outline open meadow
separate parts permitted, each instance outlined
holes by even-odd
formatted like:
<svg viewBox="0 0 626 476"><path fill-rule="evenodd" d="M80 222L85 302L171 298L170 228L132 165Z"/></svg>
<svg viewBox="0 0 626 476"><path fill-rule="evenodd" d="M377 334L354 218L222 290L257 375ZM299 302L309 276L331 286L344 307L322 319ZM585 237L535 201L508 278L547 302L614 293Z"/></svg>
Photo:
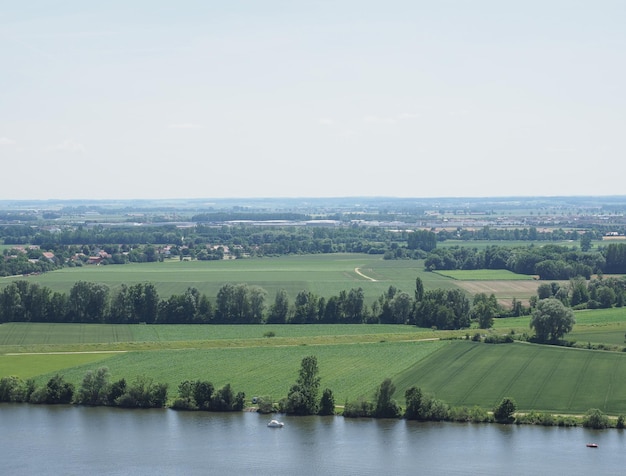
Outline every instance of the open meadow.
<svg viewBox="0 0 626 476"><path fill-rule="evenodd" d="M123 284L129 285L149 282L155 285L160 296L166 298L173 294L182 294L189 287L194 287L211 298L215 297L220 287L227 283L243 283L260 286L268 292L268 297L271 301L279 289L285 289L292 300L303 289L324 297L336 295L342 290L362 287L367 301L372 302L387 290L390 285L410 293L414 291L416 277L421 277L427 289L456 287L455 283L448 278L424 271L423 260L383 260L379 255L357 254L320 254L217 261L189 261L169 260L164 262L98 266L88 265L72 268L65 268L42 274L24 277L0 278L0 288L14 280L24 279L47 287L55 291L68 292L76 281L98 282L107 285L113 293Z"/></svg>

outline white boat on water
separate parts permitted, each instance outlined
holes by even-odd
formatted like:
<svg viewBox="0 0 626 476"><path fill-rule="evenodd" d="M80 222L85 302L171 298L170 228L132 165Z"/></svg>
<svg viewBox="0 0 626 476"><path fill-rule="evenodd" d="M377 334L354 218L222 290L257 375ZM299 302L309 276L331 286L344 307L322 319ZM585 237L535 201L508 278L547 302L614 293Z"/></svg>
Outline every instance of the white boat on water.
<svg viewBox="0 0 626 476"><path fill-rule="evenodd" d="M284 423L273 419L267 425L268 427L275 428L282 428L284 425Z"/></svg>

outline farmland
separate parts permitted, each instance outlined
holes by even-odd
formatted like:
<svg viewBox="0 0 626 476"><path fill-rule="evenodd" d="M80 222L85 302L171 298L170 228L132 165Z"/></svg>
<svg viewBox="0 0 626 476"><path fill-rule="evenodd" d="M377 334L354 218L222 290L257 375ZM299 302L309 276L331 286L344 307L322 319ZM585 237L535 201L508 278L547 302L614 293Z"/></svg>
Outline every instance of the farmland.
<svg viewBox="0 0 626 476"><path fill-rule="evenodd" d="M88 266L65 268L35 276L6 278L0 279L0 287L13 280L26 279L56 291L67 293L76 281L83 281L103 283L115 292L123 283L127 285L149 282L155 285L161 297L167 297L173 294L181 294L189 287L193 287L213 298L225 283L245 283L262 287L272 298L278 289L285 289L292 300L300 290L306 290L325 297L356 287L362 287L367 300L372 301L393 285L399 289L411 292L415 289L415 278L419 276L424 280L426 288L456 288L455 283L448 278L425 271L422 260L387 261L376 255L358 254L330 254L322 255L284 256L273 258L210 261L187 261L171 260L160 263L134 263L122 265Z"/></svg>
<svg viewBox="0 0 626 476"><path fill-rule="evenodd" d="M244 391L248 396L267 395L275 399L283 398L296 379L300 360L308 354L318 357L323 388L332 388L338 404L361 397L370 399L383 378L391 378L396 386L395 398L402 403L405 389L415 384L451 405L492 407L503 395L515 398L520 409L579 414L594 406L610 414L626 413L626 389L620 376L626 371L625 353L551 347L524 343L489 345L462 340L432 340L470 336L479 330L443 331L396 325L142 325L7 323L0 325L0 376L15 375L42 383L58 372L78 386L85 372L106 365L115 379L145 376L168 385L172 399L180 382L186 379L207 379L219 387L229 382L236 391ZM493 293L505 305L514 298L524 302L537 291L538 281L505 271L425 272L422 260L386 260L368 254L335 254L310 256L289 256L248 260L186 261L67 268L26 278L4 278L0 286L16 279L25 279L66 293L77 280L104 283L114 292L123 284L152 282L162 296L183 292L189 285L213 297L224 283L245 283L264 287L271 300L277 289L287 289L291 299L302 289L326 296L359 286L370 303L392 285L411 294L418 276L427 288L464 289L468 294ZM576 312L577 325L568 337L581 342L623 345L626 331L626 314L621 308ZM529 332L529 317L497 319L492 334Z"/></svg>
<svg viewBox="0 0 626 476"><path fill-rule="evenodd" d="M0 326L0 374L34 378L41 384L58 372L77 385L87 370L108 366L114 378L146 376L169 385L171 394L175 394L178 384L185 379L208 379L218 386L228 383L249 395L268 395L275 399L283 397L295 380L300 360L307 355L315 355L319 362L323 388L332 388L339 404L358 397L371 398L376 387L385 378L392 378L397 388L395 398L401 402L406 388L415 385L452 405L492 407L504 395L515 398L520 409L568 413L582 413L592 406L611 414L626 413L626 381L620 377L626 370L626 354L519 343L504 345L490 345L461 340L430 340L452 336L462 337L466 331L435 331L400 325L248 325L244 326L188 325L110 325L7 323ZM578 325L571 338L595 335L604 341L623 339L625 317L621 309L577 312ZM496 320L494 333L527 332L528 317Z"/></svg>

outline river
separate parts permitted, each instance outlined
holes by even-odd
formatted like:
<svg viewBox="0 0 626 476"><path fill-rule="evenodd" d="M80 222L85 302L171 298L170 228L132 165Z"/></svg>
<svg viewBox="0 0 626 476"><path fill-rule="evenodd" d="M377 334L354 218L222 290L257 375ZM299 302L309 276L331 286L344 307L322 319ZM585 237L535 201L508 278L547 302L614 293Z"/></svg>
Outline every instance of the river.
<svg viewBox="0 0 626 476"><path fill-rule="evenodd" d="M274 429L265 426L271 417L254 413L219 414L200 412L178 412L171 410L130 410L68 406L42 406L23 404L0 404L0 467L5 475L186 475L391 475L414 474L439 475L532 475L624 474L626 467L626 432L619 430L596 431L580 428L556 428L487 424L422 423L400 420L346 419L342 417L279 417L285 424L284 428ZM586 448L588 442L598 443L598 448Z"/></svg>

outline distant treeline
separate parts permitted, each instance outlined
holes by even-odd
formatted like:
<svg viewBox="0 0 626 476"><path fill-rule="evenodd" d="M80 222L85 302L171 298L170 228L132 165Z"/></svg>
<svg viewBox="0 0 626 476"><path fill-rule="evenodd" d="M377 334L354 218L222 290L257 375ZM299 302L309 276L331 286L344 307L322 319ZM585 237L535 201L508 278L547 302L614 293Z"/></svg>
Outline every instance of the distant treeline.
<svg viewBox="0 0 626 476"><path fill-rule="evenodd" d="M529 246L521 247L489 246L484 249L456 246L445 248L438 248L430 252L425 261L425 267L430 270L446 270L505 269L519 274L538 275L541 280L565 280L580 276L588 279L594 274L621 274L626 273L626 243L612 243L600 251L583 251L549 243L540 247Z"/></svg>
<svg viewBox="0 0 626 476"><path fill-rule="evenodd" d="M34 246L22 252L5 248L0 259L0 277L44 272L66 266L76 266L89 262L90 256L99 255L99 264L118 264L157 261L167 258L214 260L222 259L227 255L233 258L256 257L299 254L362 253L381 255L385 259L426 259L426 269L508 269L517 273L539 275L541 279L567 279L577 276L588 277L596 273L626 273L626 244L612 244L591 252L591 240L602 236L597 232L589 231L581 235L575 231L554 230L540 233L534 228L503 230L486 227L477 231L459 230L453 232L442 230L437 233L426 230L390 230L380 227L347 226L289 227L215 226L201 225L188 229L180 229L172 225L151 228L107 227L102 226L69 228L53 231L21 226L5 226L0 228L5 244L29 244ZM492 246L482 250L465 246L437 247L437 243L448 240L521 240L548 242L539 246L517 247ZM572 247L552 244L548 241L572 239ZM44 258L44 252L53 252L54 258Z"/></svg>
<svg viewBox="0 0 626 476"><path fill-rule="evenodd" d="M20 225L0 226L0 237L5 244L30 244L39 246L42 250L58 252L69 246L126 246L133 249L146 244L183 246L196 253L208 245L236 248L247 256L257 256L310 253L354 252L380 254L389 259L423 258L421 251L428 252L435 248L437 243L449 240L552 241L570 240L577 244L583 235L590 239L601 239L603 233L592 228L582 235L576 231L567 231L560 229L539 232L535 227L516 229L501 229L486 227L476 230L467 229L427 231L408 224L400 229L391 230L385 227L365 226L356 222L339 226L293 226L289 225L273 226L253 226L242 224L211 224L200 220L193 228L179 228L172 224L149 225L140 227L123 224L112 226L93 225L63 226L56 228ZM219 217L215 215L206 215L206 219Z"/></svg>

